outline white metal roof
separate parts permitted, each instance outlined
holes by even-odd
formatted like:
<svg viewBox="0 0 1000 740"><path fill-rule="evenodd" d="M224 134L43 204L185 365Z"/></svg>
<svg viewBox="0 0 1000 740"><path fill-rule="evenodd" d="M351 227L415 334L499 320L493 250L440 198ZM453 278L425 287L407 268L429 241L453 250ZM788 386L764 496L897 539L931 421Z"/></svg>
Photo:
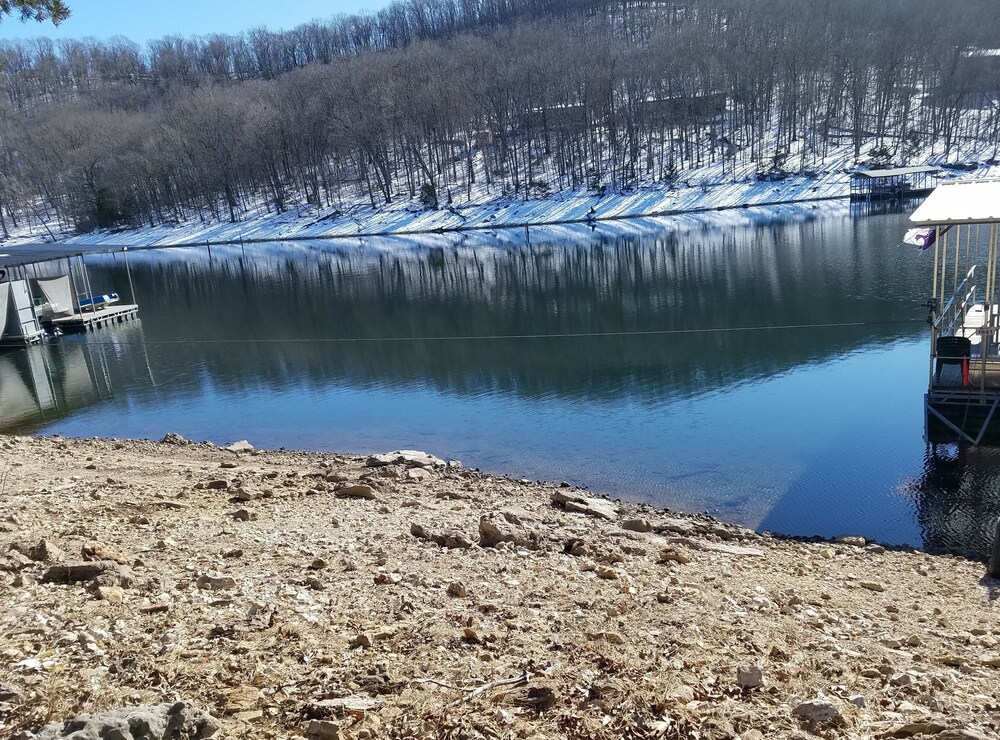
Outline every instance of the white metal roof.
<svg viewBox="0 0 1000 740"><path fill-rule="evenodd" d="M858 170L851 174L854 176L875 177L886 177L903 176L913 174L929 174L941 172L938 167L928 166L912 166L889 169L876 169Z"/></svg>
<svg viewBox="0 0 1000 740"><path fill-rule="evenodd" d="M909 218L917 225L941 225L971 223L1000 222L1000 178L990 180L972 180L949 182L938 185L934 190Z"/></svg>

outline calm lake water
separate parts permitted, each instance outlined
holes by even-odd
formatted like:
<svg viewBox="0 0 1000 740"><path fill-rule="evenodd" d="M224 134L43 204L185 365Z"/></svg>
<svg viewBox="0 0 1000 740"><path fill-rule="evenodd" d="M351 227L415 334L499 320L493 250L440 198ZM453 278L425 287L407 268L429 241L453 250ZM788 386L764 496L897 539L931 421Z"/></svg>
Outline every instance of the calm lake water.
<svg viewBox="0 0 1000 740"><path fill-rule="evenodd" d="M904 214L852 218L845 210L811 217L792 211L732 216L728 224L684 220L530 232L435 239L418 246L403 240L283 244L129 253L142 322L0 355L0 431L159 438L166 432L224 443L246 437L258 447L360 451L418 448L477 467L531 479L566 480L595 490L688 511L705 511L757 529L802 535L859 533L884 542L985 551L1000 507L1000 485L989 461L923 443L922 397L927 379L927 334L922 307L930 282L930 257L898 245L906 223ZM88 258L94 290L129 293L122 257ZM862 325L746 329L835 323Z"/></svg>

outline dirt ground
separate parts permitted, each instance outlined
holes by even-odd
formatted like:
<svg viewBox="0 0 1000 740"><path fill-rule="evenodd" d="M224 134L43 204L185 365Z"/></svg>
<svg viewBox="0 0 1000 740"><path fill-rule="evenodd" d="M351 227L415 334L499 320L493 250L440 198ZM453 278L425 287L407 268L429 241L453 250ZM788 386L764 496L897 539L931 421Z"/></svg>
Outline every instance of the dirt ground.
<svg viewBox="0 0 1000 740"><path fill-rule="evenodd" d="M569 487L513 480L421 458L400 462L341 454L235 451L207 444L0 436L0 738L87 713L181 700L215 715L226 738L742 738L1000 738L1000 582L986 579L983 563L850 541L800 542L774 538L714 521L601 498Z"/></svg>

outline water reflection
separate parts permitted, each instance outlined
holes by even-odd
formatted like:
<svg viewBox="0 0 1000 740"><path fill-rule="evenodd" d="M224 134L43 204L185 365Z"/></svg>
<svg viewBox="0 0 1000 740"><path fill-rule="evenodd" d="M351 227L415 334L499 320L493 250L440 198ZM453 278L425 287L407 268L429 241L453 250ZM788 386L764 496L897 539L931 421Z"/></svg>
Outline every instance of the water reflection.
<svg viewBox="0 0 1000 740"><path fill-rule="evenodd" d="M798 534L862 533L886 541L984 549L981 532L954 524L954 514L940 507L949 496L914 492L946 489L912 482L937 470L923 459L921 399L927 378L923 301L930 261L897 246L905 218L895 214L855 220L843 215L787 223L708 225L686 220L686 227L539 232L515 242L481 235L416 242L313 243L129 253L143 323L78 338L19 354L42 353L54 381L37 382L22 358L16 375L34 399L26 406L21 387L10 381L12 411L0 411L3 428L88 435L158 437L167 431L223 442L248 436L258 446L367 450L421 446L476 466L530 477L571 480L608 492L688 510L706 510L751 526ZM94 282L114 287L127 284L120 256L90 261ZM81 352L90 390L62 391L67 373L52 371ZM966 505L973 517L995 500L986 495ZM984 472L974 485L997 488L992 473Z"/></svg>
<svg viewBox="0 0 1000 740"><path fill-rule="evenodd" d="M145 351L141 324L137 323L102 332L101 341L88 342L84 337L70 337L25 348L0 352L0 433L28 433L69 416L75 412L114 398L116 386L133 386L137 376L151 387L155 386Z"/></svg>
<svg viewBox="0 0 1000 740"><path fill-rule="evenodd" d="M922 473L904 487L913 496L925 546L931 548L961 548L969 543L984 543L978 549L985 551L993 536L997 514L1000 510L1000 449L988 447L968 448L955 445L928 445Z"/></svg>
<svg viewBox="0 0 1000 740"><path fill-rule="evenodd" d="M866 344L920 333L921 326L892 323L911 320L924 287L920 269L899 270L900 255L887 252L877 229L856 230L849 219L797 225L616 237L594 234L584 244L548 242L536 236L531 245L497 249L453 247L384 251L369 247L348 249L332 245L279 246L245 256L239 248L182 251L131 258L149 337L191 341L171 349L224 382L281 386L292 381L430 385L451 393L513 393L523 396L615 401L623 396L648 401L712 391L853 351ZM862 322L861 326L755 332L696 333L705 329L818 324ZM335 339L437 338L426 342L326 342ZM689 334L634 336L656 331L683 331ZM206 342L225 342L225 351L204 348ZM456 337L499 337L495 339L441 340Z"/></svg>

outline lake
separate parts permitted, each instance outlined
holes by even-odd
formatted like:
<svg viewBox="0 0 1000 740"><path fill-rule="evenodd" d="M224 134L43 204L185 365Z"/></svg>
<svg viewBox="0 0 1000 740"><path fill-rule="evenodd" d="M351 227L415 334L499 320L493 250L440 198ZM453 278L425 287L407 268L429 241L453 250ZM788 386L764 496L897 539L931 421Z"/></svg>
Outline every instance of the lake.
<svg viewBox="0 0 1000 740"><path fill-rule="evenodd" d="M928 376L926 310L931 264L929 255L900 245L906 214L854 216L844 207L800 208L705 217L420 239L375 239L129 252L130 267L142 321L0 355L0 431L159 439L166 431L225 444L245 437L258 447L369 452L411 447L517 477L569 482L614 495L686 511L702 511L760 530L802 535L861 534L885 543L986 551L1000 506L1000 485L989 455L924 445L922 402ZM130 293L122 256L87 257L94 290Z"/></svg>

